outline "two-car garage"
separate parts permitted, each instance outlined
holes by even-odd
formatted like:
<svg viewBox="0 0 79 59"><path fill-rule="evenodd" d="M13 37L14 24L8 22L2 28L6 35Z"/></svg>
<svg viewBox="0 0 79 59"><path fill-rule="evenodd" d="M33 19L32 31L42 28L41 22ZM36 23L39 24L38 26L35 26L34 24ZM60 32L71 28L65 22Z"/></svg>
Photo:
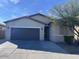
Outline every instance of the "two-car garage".
<svg viewBox="0 0 79 59"><path fill-rule="evenodd" d="M40 40L40 29L38 28L11 28L11 40Z"/></svg>
<svg viewBox="0 0 79 59"><path fill-rule="evenodd" d="M45 24L41 23L40 22L30 18L25 17L21 17L23 18L15 19L16 20L6 22L7 27L6 30L6 39L9 40L14 40L12 41L19 40L28 40L26 41L33 40L35 41L40 40L44 40L44 30Z"/></svg>

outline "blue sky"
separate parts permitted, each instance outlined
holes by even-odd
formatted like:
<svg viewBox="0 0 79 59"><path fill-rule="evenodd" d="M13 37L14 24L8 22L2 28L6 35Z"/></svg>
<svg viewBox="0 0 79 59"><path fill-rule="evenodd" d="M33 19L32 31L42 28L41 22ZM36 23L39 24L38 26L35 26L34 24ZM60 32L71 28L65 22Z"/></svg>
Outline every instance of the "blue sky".
<svg viewBox="0 0 79 59"><path fill-rule="evenodd" d="M18 17L22 16L29 15L37 13L39 13L39 12L44 14L48 14L48 10L54 6L58 4L61 4L66 2L66 0L0 0L0 22L1 22L12 19Z"/></svg>

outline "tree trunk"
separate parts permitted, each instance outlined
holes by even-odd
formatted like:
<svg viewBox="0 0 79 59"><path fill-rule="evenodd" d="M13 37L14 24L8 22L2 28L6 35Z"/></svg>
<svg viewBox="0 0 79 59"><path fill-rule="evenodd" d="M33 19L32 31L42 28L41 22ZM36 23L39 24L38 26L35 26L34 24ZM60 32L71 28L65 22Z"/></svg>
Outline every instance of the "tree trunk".
<svg viewBox="0 0 79 59"><path fill-rule="evenodd" d="M79 37L79 33L77 30L74 26L69 26L67 25L67 26L70 29L70 31L72 31L77 37ZM77 38L77 40L76 39L74 40L73 44L79 45L79 39ZM74 32L74 31L76 31ZM75 33L75 32L77 32Z"/></svg>

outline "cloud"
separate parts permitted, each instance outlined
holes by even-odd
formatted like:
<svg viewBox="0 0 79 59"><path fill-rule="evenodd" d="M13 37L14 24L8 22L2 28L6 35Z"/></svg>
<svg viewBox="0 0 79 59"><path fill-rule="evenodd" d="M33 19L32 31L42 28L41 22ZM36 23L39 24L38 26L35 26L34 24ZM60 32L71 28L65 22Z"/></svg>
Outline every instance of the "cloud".
<svg viewBox="0 0 79 59"><path fill-rule="evenodd" d="M13 3L16 4L20 2L20 0L11 0L9 1Z"/></svg>

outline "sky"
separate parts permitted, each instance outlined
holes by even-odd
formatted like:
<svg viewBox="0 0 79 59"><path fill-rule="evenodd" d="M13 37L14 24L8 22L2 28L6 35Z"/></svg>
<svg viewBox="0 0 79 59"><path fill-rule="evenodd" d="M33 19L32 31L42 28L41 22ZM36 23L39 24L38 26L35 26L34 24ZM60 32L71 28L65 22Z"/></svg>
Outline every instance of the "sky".
<svg viewBox="0 0 79 59"><path fill-rule="evenodd" d="M48 10L52 8L53 7L58 4L62 4L66 2L66 0L0 0L0 22L2 22L12 19L23 16L26 16L37 13L42 13L48 15Z"/></svg>

